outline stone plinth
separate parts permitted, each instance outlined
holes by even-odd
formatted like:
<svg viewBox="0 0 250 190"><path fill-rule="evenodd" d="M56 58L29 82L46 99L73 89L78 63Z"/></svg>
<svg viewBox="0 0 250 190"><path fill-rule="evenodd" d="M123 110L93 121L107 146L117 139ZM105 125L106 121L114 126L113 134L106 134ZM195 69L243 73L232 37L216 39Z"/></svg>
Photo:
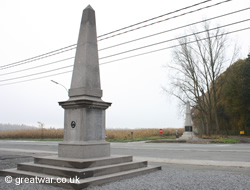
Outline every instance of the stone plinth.
<svg viewBox="0 0 250 190"><path fill-rule="evenodd" d="M94 158L106 157L110 156L110 143L106 142L107 141L87 142L69 142L65 141L67 142L60 143L58 149L58 155L59 157L74 158L85 158L83 159Z"/></svg>
<svg viewBox="0 0 250 190"><path fill-rule="evenodd" d="M193 132L184 132L183 135L178 139L181 140L198 140L198 139Z"/></svg>
<svg viewBox="0 0 250 190"><path fill-rule="evenodd" d="M65 109L64 128L64 141L61 143L59 143L58 154L59 157L78 158L94 158L110 156L110 143L105 141L105 109L109 107L111 103L100 101L93 101L84 99L80 99L74 100L72 99L65 102L58 103Z"/></svg>

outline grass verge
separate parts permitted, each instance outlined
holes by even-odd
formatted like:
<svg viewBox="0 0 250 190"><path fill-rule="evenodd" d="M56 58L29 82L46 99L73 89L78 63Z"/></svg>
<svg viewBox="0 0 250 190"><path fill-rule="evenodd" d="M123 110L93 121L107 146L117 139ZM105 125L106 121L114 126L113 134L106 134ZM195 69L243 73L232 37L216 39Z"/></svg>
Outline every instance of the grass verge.
<svg viewBox="0 0 250 190"><path fill-rule="evenodd" d="M63 139L61 138L53 138L39 139L25 138L20 138L14 139L16 138L12 139L14 138L6 138L4 139L0 139L1 140L10 140L25 141L63 141Z"/></svg>
<svg viewBox="0 0 250 190"><path fill-rule="evenodd" d="M127 139L105 139L109 142L130 142L143 141L152 140L167 139L174 139L177 137L173 136L162 136L164 137L158 136L154 136L152 137L143 137Z"/></svg>
<svg viewBox="0 0 250 190"><path fill-rule="evenodd" d="M168 139L175 139L175 136L159 137L153 136L155 137L146 137L142 138L128 139L105 139L109 142L131 142L142 141L153 140ZM2 139L5 140L13 140L28 141L63 141L63 139L50 139L52 138L48 139L27 139L23 138L25 139Z"/></svg>
<svg viewBox="0 0 250 190"><path fill-rule="evenodd" d="M161 140L172 139L176 139L176 137L174 136L162 136L164 137L158 136L154 136L152 137L145 137L130 139L105 139L109 142L129 142L144 141L148 141L152 140L152 143L155 140ZM230 137L218 137L213 140L209 141L209 143L216 143L227 144L231 144L240 143L240 141L241 140ZM2 139L5 140L12 140L29 141L63 141L63 139L61 138L56 138L38 139L25 139L27 138L10 139L6 138L8 139ZM168 142L164 141L162 141L166 143Z"/></svg>
<svg viewBox="0 0 250 190"><path fill-rule="evenodd" d="M241 140L237 139L231 137L226 137L222 138L219 138L212 141L210 142L213 143L217 143L232 144L239 143L240 141Z"/></svg>

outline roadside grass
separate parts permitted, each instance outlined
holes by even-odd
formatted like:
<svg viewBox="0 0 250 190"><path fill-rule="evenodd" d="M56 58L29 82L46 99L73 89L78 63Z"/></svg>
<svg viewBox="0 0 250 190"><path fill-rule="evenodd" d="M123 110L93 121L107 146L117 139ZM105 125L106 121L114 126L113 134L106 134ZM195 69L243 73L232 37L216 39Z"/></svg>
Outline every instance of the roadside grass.
<svg viewBox="0 0 250 190"><path fill-rule="evenodd" d="M151 137L142 137L131 139L105 139L109 142L131 142L142 141L153 140L168 139L174 139L177 137L173 136L155 136Z"/></svg>
<svg viewBox="0 0 250 190"><path fill-rule="evenodd" d="M214 135L208 136L202 135L204 136L197 136L200 138L210 140L210 143L220 143L229 144L240 143L240 140L232 137L230 137L223 135Z"/></svg>
<svg viewBox="0 0 250 190"><path fill-rule="evenodd" d="M201 135L203 136L198 136L199 138L204 139L213 139L211 140L216 139L227 138L227 136L217 135L205 136L207 135Z"/></svg>
<svg viewBox="0 0 250 190"><path fill-rule="evenodd" d="M218 138L210 142L213 143L217 143L232 144L239 143L240 141L240 140L235 138L229 137L221 137L223 138Z"/></svg>
<svg viewBox="0 0 250 190"><path fill-rule="evenodd" d="M183 128L179 129L171 128L163 128L163 133L161 134L159 133L159 129L110 129L106 130L106 140L110 142L124 142L143 141L149 140L166 139L175 139L176 131L177 130L178 130L178 134L181 135L183 134L184 130Z"/></svg>
<svg viewBox="0 0 250 190"><path fill-rule="evenodd" d="M4 139L0 139L1 140L10 140L25 141L63 141L63 138L50 138L40 139L36 139L26 138L28 139L24 138L20 138L16 139L11 138L8 138Z"/></svg>

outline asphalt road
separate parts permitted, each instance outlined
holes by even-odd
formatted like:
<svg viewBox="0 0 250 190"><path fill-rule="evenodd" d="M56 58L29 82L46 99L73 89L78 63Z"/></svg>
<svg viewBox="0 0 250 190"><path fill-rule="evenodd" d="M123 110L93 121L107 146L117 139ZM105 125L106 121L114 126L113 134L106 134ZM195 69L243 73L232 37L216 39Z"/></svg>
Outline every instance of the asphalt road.
<svg viewBox="0 0 250 190"><path fill-rule="evenodd" d="M122 180L99 186L88 187L86 190L156 190L188 190L186 189L195 190L212 190L210 189L219 190L247 190L250 186L250 168L234 167L225 167L189 165L177 164L169 164L161 163L162 169L163 170L132 178ZM10 151L0 151L0 170L10 168L16 167L17 163L29 162L33 162L32 156L44 156L49 154L34 153L36 152L27 153ZM5 183L5 176L0 177L0 189L11 190L18 190L22 189L29 190L62 190L62 188L54 187L47 184L31 183L24 183L17 185L14 180L12 183ZM155 164L159 165L159 163L150 163Z"/></svg>
<svg viewBox="0 0 250 190"><path fill-rule="evenodd" d="M199 144L177 143L153 143L135 142L130 143L111 143L111 153L118 155L133 155L135 160L147 160L150 162L170 163L179 164L207 165L218 166L229 166L246 167L250 167L250 144ZM22 141L0 140L0 150L5 151L24 152L49 153L56 154L58 149L58 142L46 141Z"/></svg>
<svg viewBox="0 0 250 190"><path fill-rule="evenodd" d="M129 155L133 155L135 160L145 160L149 161L150 165L162 165L162 170L134 178L123 180L100 186L89 187L85 190L129 190L164 190L168 189L172 190L201 189L208 190L212 189L225 190L247 190L250 186L250 144L232 144L228 145L212 144L181 144L163 143L159 144L138 142L136 143L111 143L111 148L112 154ZM0 141L0 170L10 168L15 168L18 163L29 162L33 161L32 156L43 156L53 154L57 154L58 142L17 141ZM5 183L5 177L0 177L0 189L6 189L17 190L21 189L30 190L58 190L63 188L52 187L48 185L40 184L25 184L17 185L14 183Z"/></svg>

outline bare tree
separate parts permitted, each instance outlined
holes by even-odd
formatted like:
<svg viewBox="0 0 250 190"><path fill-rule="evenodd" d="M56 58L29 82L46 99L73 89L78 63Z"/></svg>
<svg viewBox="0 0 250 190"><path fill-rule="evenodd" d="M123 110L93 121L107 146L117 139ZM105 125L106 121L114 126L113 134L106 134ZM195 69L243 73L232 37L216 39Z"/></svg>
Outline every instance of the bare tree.
<svg viewBox="0 0 250 190"><path fill-rule="evenodd" d="M201 128L208 135L210 135L210 130L214 128L217 134L219 132L220 128L218 120L217 106L218 102L217 98L222 80L219 84L216 80L222 72L224 64L229 61L226 57L227 44L227 35L220 27L210 28L210 24L206 23L202 26L203 30L198 32L193 30L192 35L188 35L177 42L180 44L173 50L173 62L168 67L173 70L171 77L171 88L164 88L165 91L178 98L184 104L188 99L191 103L192 107L197 110L202 124ZM234 60L236 50L229 56Z"/></svg>

